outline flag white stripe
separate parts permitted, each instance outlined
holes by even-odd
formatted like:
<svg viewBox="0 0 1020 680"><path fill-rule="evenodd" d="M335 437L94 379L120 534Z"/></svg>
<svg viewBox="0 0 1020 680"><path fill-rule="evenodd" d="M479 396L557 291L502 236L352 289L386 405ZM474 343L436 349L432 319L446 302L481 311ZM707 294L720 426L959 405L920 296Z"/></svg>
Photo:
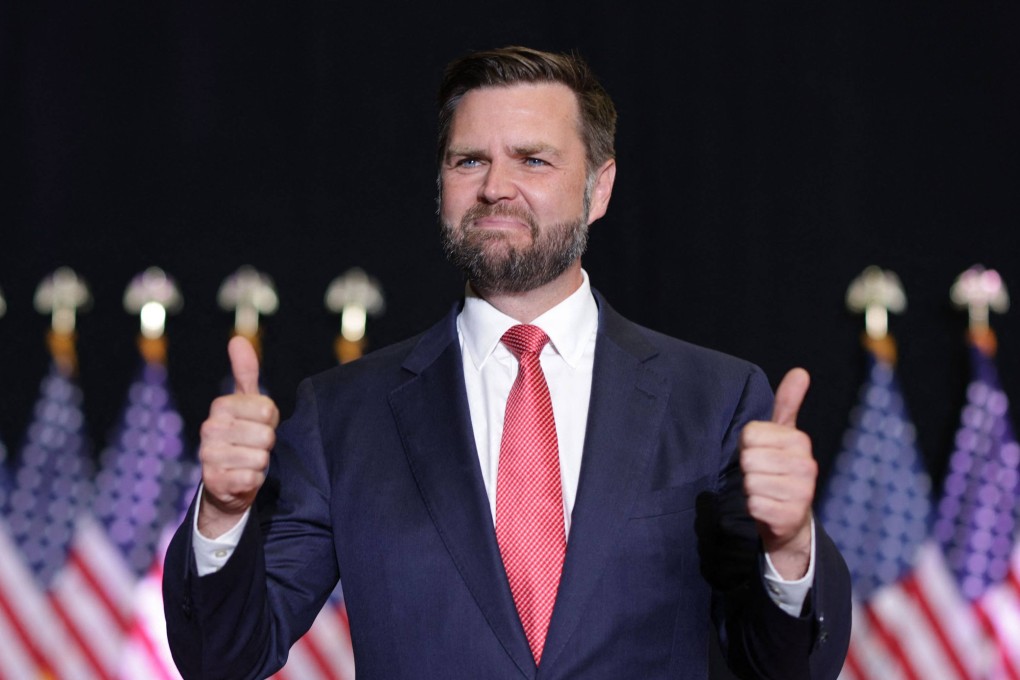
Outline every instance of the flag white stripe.
<svg viewBox="0 0 1020 680"><path fill-rule="evenodd" d="M845 677L861 680L869 680L881 678L887 678L891 680L899 680L899 669L890 655L881 639L875 632L869 622L863 606L855 600L853 606L851 633L851 651L856 666L860 671L860 675L853 672L853 668L843 667Z"/></svg>
<svg viewBox="0 0 1020 680"><path fill-rule="evenodd" d="M79 520L76 538L72 548L76 558L87 571L88 577L96 582L104 594L104 598L113 605L112 615L120 622L129 621L133 606L134 588L137 579L134 574L126 565L120 552L109 540L98 521L89 515Z"/></svg>
<svg viewBox="0 0 1020 680"><path fill-rule="evenodd" d="M6 616L0 611L0 657L3 661L0 665L0 679L7 680L34 679L41 675L40 670L31 655L22 645L19 641L19 636L12 627Z"/></svg>
<svg viewBox="0 0 1020 680"><path fill-rule="evenodd" d="M17 618L17 622L37 647L38 651L52 667L64 678L89 677L88 663L77 646L68 635L66 629L53 610L47 597L42 593L27 566L21 560L17 547L10 538L4 526L0 525L0 596Z"/></svg>
<svg viewBox="0 0 1020 680"><path fill-rule="evenodd" d="M107 608L78 570L74 568L66 568L59 572L50 590L65 612L78 637L89 649L92 655L97 659L106 675L112 676L116 670L121 649L121 634L119 622L114 619Z"/></svg>
<svg viewBox="0 0 1020 680"><path fill-rule="evenodd" d="M1006 584L990 588L981 599L979 605L983 608L994 631L999 646L1000 652L1011 666L1014 673L1020 666L1018 662L1020 654L1020 606L1010 587ZM1003 677L1011 677L1011 673Z"/></svg>
<svg viewBox="0 0 1020 680"><path fill-rule="evenodd" d="M156 565L139 585L137 590L135 622L127 646L127 653L139 659L138 664L143 660L150 668L149 677L179 680L180 676L173 661L167 640L165 620L163 612L161 593L161 581L162 571ZM126 680L130 680L139 676L123 671L120 676Z"/></svg>
<svg viewBox="0 0 1020 680"><path fill-rule="evenodd" d="M325 678L309 652L299 642L291 648L287 662L282 670L273 676L277 680L315 680L319 678Z"/></svg>
<svg viewBox="0 0 1020 680"><path fill-rule="evenodd" d="M959 592L955 582L942 556L940 548L931 541L926 541L919 551L915 568L917 584L921 595L946 633L952 651L964 666L969 676L975 678L985 677L994 658L989 655L995 651L990 649L980 624L970 607Z"/></svg>
<svg viewBox="0 0 1020 680"><path fill-rule="evenodd" d="M947 655L936 632L931 628L924 612L913 599L897 586L889 586L879 590L871 603L876 614L880 616L887 627L889 633L896 640L903 652L903 662L909 665L915 676L923 679L932 678L954 678L959 677L953 668L952 661Z"/></svg>
<svg viewBox="0 0 1020 680"><path fill-rule="evenodd" d="M308 633L302 639L317 649L319 654L336 673L338 678L349 679L353 680L354 676L353 652L350 643L350 637L345 615L340 612L341 605L327 604L320 612Z"/></svg>

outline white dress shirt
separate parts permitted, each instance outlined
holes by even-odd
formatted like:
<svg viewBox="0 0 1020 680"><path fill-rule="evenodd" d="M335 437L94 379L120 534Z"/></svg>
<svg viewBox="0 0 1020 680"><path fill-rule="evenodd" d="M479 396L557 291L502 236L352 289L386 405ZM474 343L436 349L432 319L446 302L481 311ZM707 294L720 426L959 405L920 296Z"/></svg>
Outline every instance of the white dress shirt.
<svg viewBox="0 0 1020 680"><path fill-rule="evenodd" d="M550 339L541 352L540 361L550 391L558 439L565 528L568 535L579 479L591 389L598 318L598 309L591 291L588 275L582 269L583 283L572 295L531 322L543 330ZM506 401L518 370L517 358L499 341L503 334L518 321L504 314L479 297L468 286L464 305L457 322L471 422L482 476L494 524L495 520L497 472ZM814 564L814 528L812 523L812 554L807 574L797 581L785 581L775 570L768 555L764 555L765 575L770 597L787 613L798 617L813 580ZM209 539L198 533L196 512L193 542L199 576L214 572L223 566L238 543L248 514L233 528L216 539Z"/></svg>
<svg viewBox="0 0 1020 680"><path fill-rule="evenodd" d="M530 323L544 331L550 340L542 349L540 360L552 401L559 453L566 534L570 529L570 519L577 491L591 389L598 311L585 273L582 285L574 294ZM468 286L464 307L457 320L471 421L482 475L493 519L495 523L497 472L507 398L518 372L519 362L500 340L506 331L520 322L496 309L475 294Z"/></svg>

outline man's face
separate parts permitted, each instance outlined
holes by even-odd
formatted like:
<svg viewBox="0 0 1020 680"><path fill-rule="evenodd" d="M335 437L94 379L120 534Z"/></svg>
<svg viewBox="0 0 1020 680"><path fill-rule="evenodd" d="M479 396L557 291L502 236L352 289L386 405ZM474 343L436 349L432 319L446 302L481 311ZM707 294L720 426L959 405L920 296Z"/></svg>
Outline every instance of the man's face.
<svg viewBox="0 0 1020 680"><path fill-rule="evenodd" d="M612 183L611 176L606 190L600 189L599 172L593 173L588 191L585 147L580 135L578 105L574 93L563 84L544 83L475 89L464 94L453 117L448 144L440 174L441 190L440 213L444 248L452 262L465 270L476 289L492 293L526 292L552 281L578 260L585 247L588 225L604 213Z"/></svg>

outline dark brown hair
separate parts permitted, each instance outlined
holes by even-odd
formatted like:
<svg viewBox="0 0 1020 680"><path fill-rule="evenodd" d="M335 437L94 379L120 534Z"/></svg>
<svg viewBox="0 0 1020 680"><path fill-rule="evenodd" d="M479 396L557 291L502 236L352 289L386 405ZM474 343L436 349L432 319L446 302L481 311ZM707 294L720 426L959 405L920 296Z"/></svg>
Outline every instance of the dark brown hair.
<svg viewBox="0 0 1020 680"><path fill-rule="evenodd" d="M461 99L468 91L479 88L508 86L520 83L563 83L576 94L580 112L580 133L586 149L586 160L589 174L607 160L615 157L614 141L617 115L613 102L580 55L543 52L522 46L511 46L493 50L475 52L455 60L447 66L438 94L439 113L438 162L443 163L454 113Z"/></svg>

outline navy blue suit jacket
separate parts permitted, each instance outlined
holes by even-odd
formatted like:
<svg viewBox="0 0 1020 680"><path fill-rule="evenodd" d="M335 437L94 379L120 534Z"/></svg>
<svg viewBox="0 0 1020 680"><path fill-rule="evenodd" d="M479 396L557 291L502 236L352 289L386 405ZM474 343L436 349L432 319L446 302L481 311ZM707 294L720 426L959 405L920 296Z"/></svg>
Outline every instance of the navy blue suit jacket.
<svg viewBox="0 0 1020 680"><path fill-rule="evenodd" d="M707 678L711 624L714 620L731 667L741 677L836 678L850 637L849 579L844 562L822 529L817 527L815 583L801 617L785 615L764 592L758 536L745 508L737 457L739 431L748 420L769 418L772 393L762 372L751 364L652 332L625 320L597 296L600 312L589 414L579 484L560 587L540 669L535 668L503 570L471 429L454 311L425 334L302 382L294 415L280 427L268 477L236 551L221 572L198 578L190 546L193 507L170 546L164 577L165 610L173 655L186 678L260 678L282 665L291 644L307 629L341 575L359 679L607 679Z"/></svg>

